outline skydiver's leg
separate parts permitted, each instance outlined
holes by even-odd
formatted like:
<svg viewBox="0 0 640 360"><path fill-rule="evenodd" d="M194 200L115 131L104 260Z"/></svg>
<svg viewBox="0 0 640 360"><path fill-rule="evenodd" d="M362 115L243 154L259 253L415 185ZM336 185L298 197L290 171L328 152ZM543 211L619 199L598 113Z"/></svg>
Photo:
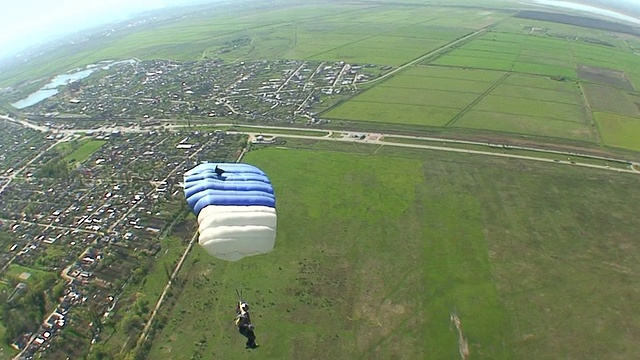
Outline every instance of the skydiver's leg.
<svg viewBox="0 0 640 360"><path fill-rule="evenodd" d="M247 331L246 336L247 336L247 340L246 345L248 348L252 348L252 349L257 347L256 341L256 337L254 332L252 331Z"/></svg>

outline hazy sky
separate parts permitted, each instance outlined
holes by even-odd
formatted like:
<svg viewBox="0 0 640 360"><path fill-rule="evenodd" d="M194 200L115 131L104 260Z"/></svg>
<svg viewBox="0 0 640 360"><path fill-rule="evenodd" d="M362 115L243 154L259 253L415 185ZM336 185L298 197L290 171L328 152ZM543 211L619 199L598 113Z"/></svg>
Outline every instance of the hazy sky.
<svg viewBox="0 0 640 360"><path fill-rule="evenodd" d="M213 2L215 0L10 0L3 3L0 12L0 58L23 49L40 41L81 29L126 19L139 12L149 10L155 10L173 6L190 5L201 3Z"/></svg>
<svg viewBox="0 0 640 360"><path fill-rule="evenodd" d="M217 0L9 0L4 1L0 13L0 58L16 53L31 45L71 32L126 19L141 11L162 9L168 7L189 5L212 2ZM573 0L592 4L613 3L640 4L640 0L618 0L614 1L600 0Z"/></svg>

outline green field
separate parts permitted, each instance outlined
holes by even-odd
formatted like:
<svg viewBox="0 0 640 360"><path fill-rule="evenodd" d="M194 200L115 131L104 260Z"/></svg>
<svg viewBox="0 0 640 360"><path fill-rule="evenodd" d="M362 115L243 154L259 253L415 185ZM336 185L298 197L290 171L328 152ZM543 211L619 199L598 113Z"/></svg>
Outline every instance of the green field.
<svg viewBox="0 0 640 360"><path fill-rule="evenodd" d="M40 280L45 277L49 277L54 275L53 273L19 265L15 264L11 264L8 268L5 274L5 277L11 277L18 278L22 273L26 273L31 274L27 280L23 280L17 279L20 281L24 282L28 284L36 282Z"/></svg>
<svg viewBox="0 0 640 360"><path fill-rule="evenodd" d="M432 106L430 107L419 105L356 101L350 101L326 113L326 116L335 119L356 120L385 123L393 123L425 126L445 126L459 111L458 109Z"/></svg>
<svg viewBox="0 0 640 360"><path fill-rule="evenodd" d="M506 133L516 133L526 135L532 135L541 137L570 139L582 141L595 142L596 138L591 127L586 124L569 121L553 121L547 118L533 116L509 114L487 111L471 110L455 122L453 126L465 128L496 131Z"/></svg>
<svg viewBox="0 0 640 360"><path fill-rule="evenodd" d="M183 270L184 288L175 294L175 307L165 308L166 326L156 337L148 358L188 359L195 355L205 358L323 358L342 359L365 358L458 358L458 339L449 315L458 315L472 358L539 359L566 357L628 358L640 350L634 336L640 312L632 293L638 285L638 246L634 241L639 220L625 215L639 211L640 204L628 201L628 193L637 187L636 176L613 176L603 172L513 160L360 145L354 154L352 145L330 144L330 152L323 142L305 142L297 144L310 150L265 149L249 153L245 160L263 168L272 178L279 201L279 225L276 249L270 254L233 263L214 260L197 248ZM244 339L232 327L234 288L242 287L253 305L259 348L253 351L243 350Z"/></svg>
<svg viewBox="0 0 640 360"><path fill-rule="evenodd" d="M530 116L538 116L546 118L552 122L554 120L583 123L588 123L586 108L576 105L529 98L523 98L508 96L500 96L491 94L478 103L473 109L479 111L494 111L508 114Z"/></svg>
<svg viewBox="0 0 640 360"><path fill-rule="evenodd" d="M640 118L634 118L622 115L596 112L594 114L604 141L608 145L615 147L623 148L636 151L640 151Z"/></svg>
<svg viewBox="0 0 640 360"><path fill-rule="evenodd" d="M640 110L636 104L640 102L632 97L628 92L618 88L596 84L589 83L583 85L585 90L585 96L592 110L602 112L615 113L632 117L640 118Z"/></svg>
<svg viewBox="0 0 640 360"><path fill-rule="evenodd" d="M609 34L599 31L549 23L531 22L540 26L546 33L528 30L523 19L507 19L496 25L495 29L451 49L441 56L424 60L423 64L409 68L322 114L331 119L360 122L374 121L379 123L434 127L453 127L546 137L555 142L562 138L600 144L602 127L595 127L593 111L616 113L640 119L640 113L636 105L640 103L637 93L615 87L638 83L637 70L640 59L628 51L627 45ZM594 66L620 75L621 79L603 74L599 79L578 77L577 69L585 65ZM588 38L613 44L605 46L574 39L580 34L579 39ZM611 136L626 137L623 133L615 135L608 133L606 145L615 146ZM598 84L592 81L603 81L608 83Z"/></svg>
<svg viewBox="0 0 640 360"><path fill-rule="evenodd" d="M85 142L83 142L81 146L73 152L66 156L64 159L67 163L81 164L85 161L103 145L107 142L103 140L88 140Z"/></svg>

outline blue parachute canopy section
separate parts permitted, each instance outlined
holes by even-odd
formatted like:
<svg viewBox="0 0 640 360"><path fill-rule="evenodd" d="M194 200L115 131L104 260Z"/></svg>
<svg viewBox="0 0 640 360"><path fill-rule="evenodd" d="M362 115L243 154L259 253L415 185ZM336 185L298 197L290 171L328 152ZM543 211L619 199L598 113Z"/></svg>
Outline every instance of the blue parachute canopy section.
<svg viewBox="0 0 640 360"><path fill-rule="evenodd" d="M275 198L273 188L269 179L263 171L252 165L233 163L207 163L199 165L185 173L185 198L192 211L198 216L201 210L209 205L224 206L263 206L275 208Z"/></svg>
<svg viewBox="0 0 640 360"><path fill-rule="evenodd" d="M250 256L269 253L274 248L277 224L277 216L275 206L275 197L272 185L265 173L252 165L232 163L208 163L199 165L184 174L184 189L186 201L198 218L199 244L212 255L223 260L234 261Z"/></svg>

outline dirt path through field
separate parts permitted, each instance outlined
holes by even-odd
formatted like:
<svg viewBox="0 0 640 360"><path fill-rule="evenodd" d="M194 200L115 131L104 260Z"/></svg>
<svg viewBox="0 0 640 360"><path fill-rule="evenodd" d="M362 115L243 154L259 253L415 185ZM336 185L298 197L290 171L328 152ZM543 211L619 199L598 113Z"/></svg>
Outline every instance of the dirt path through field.
<svg viewBox="0 0 640 360"><path fill-rule="evenodd" d="M456 328L458 333L458 344L460 355L462 360L469 360L470 352L466 338L465 338L462 330L460 318L454 313L449 316L452 322Z"/></svg>

